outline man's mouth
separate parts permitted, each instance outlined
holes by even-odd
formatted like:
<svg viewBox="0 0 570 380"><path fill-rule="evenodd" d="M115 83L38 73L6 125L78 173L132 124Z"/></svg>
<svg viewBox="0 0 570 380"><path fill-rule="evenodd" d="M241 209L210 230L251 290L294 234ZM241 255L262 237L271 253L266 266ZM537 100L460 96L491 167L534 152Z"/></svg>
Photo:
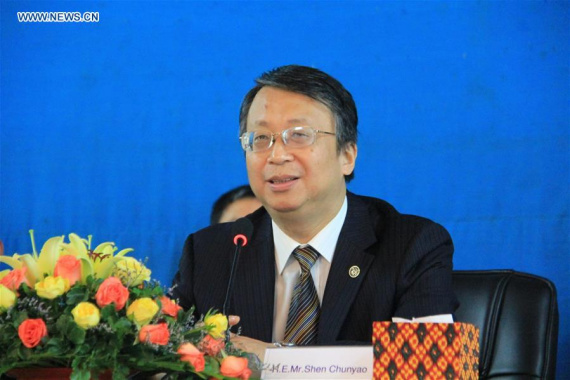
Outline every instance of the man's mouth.
<svg viewBox="0 0 570 380"><path fill-rule="evenodd" d="M285 178L273 178L269 180L270 183L275 184L280 184L289 182L297 179L297 177L287 177Z"/></svg>

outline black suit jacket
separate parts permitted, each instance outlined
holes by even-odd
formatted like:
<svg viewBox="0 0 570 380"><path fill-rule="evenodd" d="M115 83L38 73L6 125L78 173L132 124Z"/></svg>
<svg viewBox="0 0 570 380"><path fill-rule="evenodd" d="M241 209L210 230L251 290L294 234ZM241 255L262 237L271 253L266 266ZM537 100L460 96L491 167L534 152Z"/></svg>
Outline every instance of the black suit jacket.
<svg viewBox="0 0 570 380"><path fill-rule="evenodd" d="M372 322L390 320L394 316L406 318L453 313L458 305L452 290L451 281L453 246L450 236L443 227L424 218L398 213L391 205L381 200L347 193L348 205L347 215L339 237L325 290L319 323L318 344L371 343ZM274 309L275 259L270 215L262 208L248 216L254 226L253 235L241 254L234 283L229 314L239 315L242 335L268 342L272 341L272 333ZM197 314L204 314L211 308L222 310L234 249L231 222L206 228L190 235L186 240L178 272L174 280L174 295L185 309L195 304ZM360 274L354 279L349 274L349 267L360 267Z"/></svg>

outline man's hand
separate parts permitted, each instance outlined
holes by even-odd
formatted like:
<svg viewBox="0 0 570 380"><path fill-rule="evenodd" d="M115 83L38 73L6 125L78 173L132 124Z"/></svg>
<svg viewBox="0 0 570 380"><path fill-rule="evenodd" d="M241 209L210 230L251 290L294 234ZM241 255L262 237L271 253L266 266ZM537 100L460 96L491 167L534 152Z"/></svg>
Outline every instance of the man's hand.
<svg viewBox="0 0 570 380"><path fill-rule="evenodd" d="M228 323L230 328L234 326L240 322L240 317L238 316L233 315L229 315L228 318Z"/></svg>
<svg viewBox="0 0 570 380"><path fill-rule="evenodd" d="M273 343L268 343L247 337L234 335L232 334L231 342L233 343L235 347L241 350L255 354L263 363L266 348L274 347Z"/></svg>
<svg viewBox="0 0 570 380"><path fill-rule="evenodd" d="M252 353L258 356L259 360L263 362L266 348L274 347L273 343L268 343L254 339L243 336L239 336L232 333L231 336L231 341L235 347L241 350ZM228 317L228 321L230 328L234 326L239 323L241 317L237 316L231 315Z"/></svg>

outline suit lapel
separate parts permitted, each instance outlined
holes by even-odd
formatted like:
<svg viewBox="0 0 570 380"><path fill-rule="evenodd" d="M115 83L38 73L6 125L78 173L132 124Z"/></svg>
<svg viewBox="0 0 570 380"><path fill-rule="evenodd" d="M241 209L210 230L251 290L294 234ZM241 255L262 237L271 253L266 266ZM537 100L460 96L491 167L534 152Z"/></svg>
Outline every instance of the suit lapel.
<svg viewBox="0 0 570 380"><path fill-rule="evenodd" d="M348 203L347 215L338 240L328 278L321 310L321 317L319 324L318 344L330 344L337 340L341 328L371 263L373 259L372 255L366 253L365 249L375 243L376 239L366 204L350 193L347 193ZM356 266L360 269L359 275L354 278L349 275L349 269Z"/></svg>
<svg viewBox="0 0 570 380"><path fill-rule="evenodd" d="M253 336L261 340L269 342L272 338L274 307L275 265L274 247L272 235L271 220L268 214L263 209L263 212L257 212L251 216L254 227L254 232L250 242L243 250L240 259L236 274L235 289L233 295L234 308L240 315L245 336ZM257 333L252 334L253 330Z"/></svg>

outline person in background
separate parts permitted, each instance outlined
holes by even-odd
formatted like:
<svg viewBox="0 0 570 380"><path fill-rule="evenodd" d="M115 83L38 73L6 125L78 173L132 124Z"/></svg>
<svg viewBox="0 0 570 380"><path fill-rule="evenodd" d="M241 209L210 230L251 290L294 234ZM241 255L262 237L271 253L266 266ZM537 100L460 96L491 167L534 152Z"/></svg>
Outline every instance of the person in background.
<svg viewBox="0 0 570 380"><path fill-rule="evenodd" d="M240 141L244 150L249 183L254 193L264 206L247 217L253 224L253 234L241 253L228 313L240 317L241 336L232 337L232 343L263 358L266 348L273 345L318 345L371 344L373 321L451 322L458 303L452 289L452 270L453 242L445 228L426 218L399 213L393 206L380 199L357 195L347 191L346 183L352 179L357 157L357 113L353 97L338 80L320 70L304 66L288 65L264 73L244 98L240 112ZM234 223L225 223L206 228L188 236L174 282L174 296L184 308L195 306L197 314L204 314L213 308L221 311L225 297L234 247L232 238Z"/></svg>
<svg viewBox="0 0 570 380"><path fill-rule="evenodd" d="M260 202L256 199L254 194L249 185L243 185L230 190L219 197L213 205L210 220L210 224L213 225L220 223L232 222L253 212L262 206Z"/></svg>

